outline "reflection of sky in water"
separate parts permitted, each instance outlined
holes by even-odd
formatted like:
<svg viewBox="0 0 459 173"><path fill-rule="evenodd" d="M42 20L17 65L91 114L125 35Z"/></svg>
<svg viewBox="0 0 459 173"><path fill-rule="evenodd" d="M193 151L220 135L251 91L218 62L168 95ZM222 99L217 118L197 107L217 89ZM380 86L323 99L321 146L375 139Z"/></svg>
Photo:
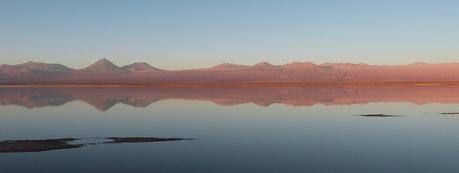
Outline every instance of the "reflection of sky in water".
<svg viewBox="0 0 459 173"><path fill-rule="evenodd" d="M459 153L459 137L459 115L440 115L439 112L452 112L459 111L456 104L433 104L418 105L410 103L394 103L396 102L327 106L320 103L310 107L294 107L281 104L275 104L265 107L249 104L222 106L210 102L171 99L161 101L144 108L140 108L119 104L104 112L94 109L89 105L76 100L61 106L30 109L16 106L0 106L0 139L29 139L75 137L85 138L118 136L122 137L139 136L199 138L197 140L148 144L119 144L87 147L80 149L28 154L14 154L0 155L0 170L11 170L21 164L24 171L30 171L35 164L44 165L38 170L57 171L65 170L74 162L86 166L75 168L76 173L96 167L100 171L118 171L136 169L150 172L148 168L159 168L165 172L184 171L199 172L206 171L219 172L250 171L277 172L282 171L303 172L308 171L335 172L339 171L352 172L398 172L413 171L422 172L459 170L459 166L453 161ZM404 117L381 118L357 116L357 114L379 113L404 115Z"/></svg>

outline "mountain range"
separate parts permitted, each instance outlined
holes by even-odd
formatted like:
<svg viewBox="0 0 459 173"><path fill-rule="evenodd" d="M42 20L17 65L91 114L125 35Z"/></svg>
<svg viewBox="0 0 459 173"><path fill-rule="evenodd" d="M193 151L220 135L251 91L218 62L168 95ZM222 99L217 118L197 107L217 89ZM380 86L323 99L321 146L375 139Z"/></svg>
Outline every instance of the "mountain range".
<svg viewBox="0 0 459 173"><path fill-rule="evenodd" d="M144 85L167 84L280 84L340 84L385 83L446 83L459 82L459 63L426 64L421 62L404 65L376 65L345 63L332 63L316 64L309 62L294 62L281 65L273 65L266 62L262 62L251 66L226 63L221 64L208 68L180 70L165 70L154 67L146 63L135 63L124 66L118 66L106 59L102 59L85 68L81 69L73 69L60 64L50 64L38 62L31 62L15 65L0 65L0 84L6 85L21 84L64 84L75 85L79 84L92 85Z"/></svg>

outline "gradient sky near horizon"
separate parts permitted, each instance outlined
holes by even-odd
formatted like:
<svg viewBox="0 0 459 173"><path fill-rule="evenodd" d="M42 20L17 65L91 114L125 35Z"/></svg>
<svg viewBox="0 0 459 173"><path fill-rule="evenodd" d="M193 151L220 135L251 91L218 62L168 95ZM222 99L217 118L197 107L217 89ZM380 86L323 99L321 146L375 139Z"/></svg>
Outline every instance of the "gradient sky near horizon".
<svg viewBox="0 0 459 173"><path fill-rule="evenodd" d="M281 64L293 61L309 61L317 63L330 62L348 62L378 64L403 64L421 61L430 63L445 62L459 62L459 1L449 0L387 0L383 1L369 0L365 1L351 0L346 1L338 0L295 1L247 0L206 1L202 0L188 1L169 0L157 1L76 0L72 1L46 0L0 0L0 64L16 64L28 61L38 61L64 64L71 67L80 68L88 65L101 58L107 58L120 66L139 61L147 62L154 66L166 69L173 69L206 67L225 62L250 65L263 61L267 61L273 64Z"/></svg>

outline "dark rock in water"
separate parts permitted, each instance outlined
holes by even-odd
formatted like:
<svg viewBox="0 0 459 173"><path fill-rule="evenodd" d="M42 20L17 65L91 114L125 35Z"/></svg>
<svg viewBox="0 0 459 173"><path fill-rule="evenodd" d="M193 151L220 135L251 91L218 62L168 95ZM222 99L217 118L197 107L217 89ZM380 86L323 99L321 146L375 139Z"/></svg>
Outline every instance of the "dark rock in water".
<svg viewBox="0 0 459 173"><path fill-rule="evenodd" d="M110 137L106 139L109 139L113 141L103 142L106 143L137 143L156 142L160 142L173 141L188 140L192 140L194 139L176 138L165 138L147 137L124 137L126 138L118 137Z"/></svg>
<svg viewBox="0 0 459 173"><path fill-rule="evenodd" d="M37 152L54 150L78 148L90 145L108 144L131 143L136 143L159 142L173 141L188 140L195 140L191 138L187 139L188 138L169 138L147 137L111 137L107 138L96 138L99 139L105 139L110 141L105 142L93 143L94 142L87 143L74 144L71 142L75 142L82 139L78 138L67 138L53 139L31 140L10 140L0 141L0 153L10 153L33 152Z"/></svg>
<svg viewBox="0 0 459 173"><path fill-rule="evenodd" d="M5 153L26 152L37 152L53 150L64 149L78 148L83 146L83 144L70 144L68 143L79 139L73 138L63 138L59 139L55 139L33 140L12 140L0 141L0 153Z"/></svg>
<svg viewBox="0 0 459 173"><path fill-rule="evenodd" d="M443 113L441 113L439 114L446 115L459 115L459 112L447 112Z"/></svg>
<svg viewBox="0 0 459 173"><path fill-rule="evenodd" d="M402 117L402 115L396 115L382 114L363 114L358 116L369 117Z"/></svg>

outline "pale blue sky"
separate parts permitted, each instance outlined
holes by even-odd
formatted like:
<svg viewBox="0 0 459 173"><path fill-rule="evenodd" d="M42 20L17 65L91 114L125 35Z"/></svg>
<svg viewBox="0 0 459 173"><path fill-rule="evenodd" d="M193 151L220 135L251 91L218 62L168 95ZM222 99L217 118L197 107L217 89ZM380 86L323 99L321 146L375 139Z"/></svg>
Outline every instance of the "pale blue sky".
<svg viewBox="0 0 459 173"><path fill-rule="evenodd" d="M292 61L333 62L360 62L374 64L401 64L419 61L432 62L459 62L459 1L424 0L375 0L359 1L345 0L287 1L251 0L201 1L197 0L131 1L100 0L96 1L28 0L0 0L0 64L16 64L31 60L66 64L71 67L78 68L85 66L101 58L108 58L120 66L137 61L144 61L161 68L174 69L204 67L226 62L251 65L261 61L267 61L274 64L281 64Z"/></svg>

